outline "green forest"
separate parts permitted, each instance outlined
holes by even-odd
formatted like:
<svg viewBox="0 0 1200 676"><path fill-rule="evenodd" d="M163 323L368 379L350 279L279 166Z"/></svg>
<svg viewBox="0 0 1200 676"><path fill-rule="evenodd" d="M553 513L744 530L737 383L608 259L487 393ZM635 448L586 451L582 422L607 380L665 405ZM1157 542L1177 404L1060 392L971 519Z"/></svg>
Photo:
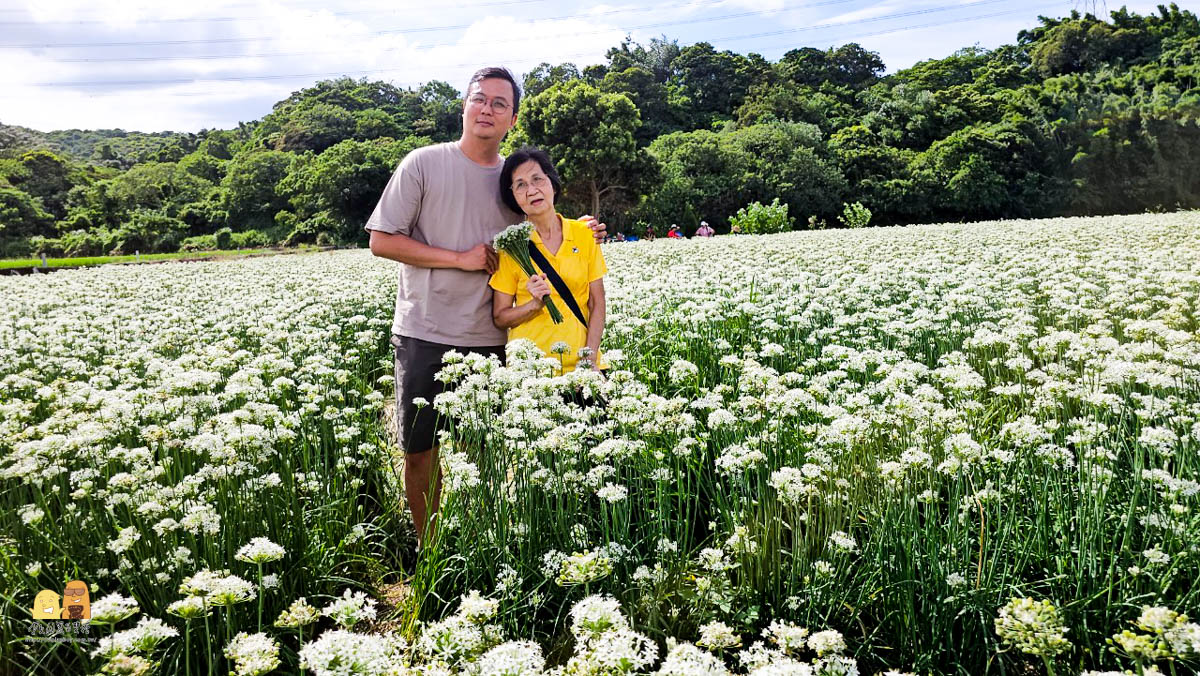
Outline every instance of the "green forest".
<svg viewBox="0 0 1200 676"><path fill-rule="evenodd" d="M565 185L559 209L569 214L597 213L613 233L678 224L690 235L704 218L722 233L738 210L754 202L786 204L795 228L837 226L846 203L860 203L870 211L871 225L1162 211L1200 207L1200 20L1173 3L1146 17L1121 9L1104 18L1077 12L1062 18L1046 18L995 50L972 47L889 74L879 55L853 43L830 49L796 48L774 62L701 43L683 46L664 37L644 45L628 40L608 50L605 65L541 64L525 75L518 125L505 144L543 146L557 161ZM306 244L365 245L363 226L398 161L417 146L459 138L462 92L437 80L412 91L382 82L345 78L321 81L278 102L262 119L230 129L158 134L71 130L46 133L0 124L0 257L145 253Z"/></svg>

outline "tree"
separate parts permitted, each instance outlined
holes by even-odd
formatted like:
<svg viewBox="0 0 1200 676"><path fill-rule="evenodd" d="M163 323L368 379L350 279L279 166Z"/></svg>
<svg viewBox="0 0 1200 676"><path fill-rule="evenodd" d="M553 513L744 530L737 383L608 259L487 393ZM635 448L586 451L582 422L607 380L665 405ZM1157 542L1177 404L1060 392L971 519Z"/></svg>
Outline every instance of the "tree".
<svg viewBox="0 0 1200 676"><path fill-rule="evenodd" d="M295 156L289 153L269 150L256 150L241 153L234 157L227 166L227 173L221 184L225 207L234 230L269 228L274 222L276 213L288 208L288 200L277 191L277 184L286 176Z"/></svg>
<svg viewBox="0 0 1200 676"><path fill-rule="evenodd" d="M581 78L578 68L573 63L565 63L553 66L546 62L542 62L532 70L524 76L522 90L525 97L533 97L554 85Z"/></svg>
<svg viewBox="0 0 1200 676"><path fill-rule="evenodd" d="M732 118L734 110L742 103L751 87L767 78L771 67L758 55L743 56L729 51L717 52L713 46L705 41L683 48L672 64L676 74L673 80L692 103L692 128L709 127L717 120Z"/></svg>
<svg viewBox="0 0 1200 676"><path fill-rule="evenodd" d="M743 200L766 202L779 199L787 203L792 214L832 217L838 212L847 189L846 181L838 168L822 157L825 151L820 129L811 124L774 122L742 128L720 136L720 142L732 146L744 157L749 169L742 178L739 193Z"/></svg>
<svg viewBox="0 0 1200 676"><path fill-rule="evenodd" d="M942 59L932 59L919 62L908 68L898 72L891 78L898 83L903 83L918 90L938 91L957 85L969 84L975 81L975 72L986 65L991 59L991 52L978 46L963 48Z"/></svg>
<svg viewBox="0 0 1200 676"><path fill-rule="evenodd" d="M418 92L421 103L421 117L413 123L413 133L432 139L435 143L455 140L461 135L462 96L457 90L446 82L434 80L423 85Z"/></svg>
<svg viewBox="0 0 1200 676"><path fill-rule="evenodd" d="M175 216L182 205L202 199L214 187L212 183L186 170L177 163L149 163L138 165L109 181L111 197L115 200L121 212L129 213L139 209L161 212L171 217Z"/></svg>
<svg viewBox="0 0 1200 676"><path fill-rule="evenodd" d="M336 229L328 234L336 241L366 243L366 234L363 228L389 179L403 157L412 150L428 143L428 139L411 136L403 140L379 139L368 141L346 140L317 155L306 155L296 161L285 178L279 183L278 192L287 196L294 212L300 220L301 238L313 242L319 233L312 223L337 225Z"/></svg>
<svg viewBox="0 0 1200 676"><path fill-rule="evenodd" d="M861 89L873 84L884 70L884 64L877 53L866 50L856 43L849 43L838 48L824 51L809 47L795 49L785 53L775 67L776 72L782 80L815 88L824 83Z"/></svg>
<svg viewBox="0 0 1200 676"><path fill-rule="evenodd" d="M633 67L641 67L651 72L657 82L665 84L677 74L675 61L682 51L677 40L669 40L665 35L658 38L652 38L648 46L642 46L628 37L617 47L611 48L606 52L606 58L610 61L606 72L621 72ZM600 80L605 73L596 72L593 76Z"/></svg>
<svg viewBox="0 0 1200 676"><path fill-rule="evenodd" d="M318 102L310 105L298 107L294 114L282 126L279 134L274 143L274 149L285 151L301 151L308 150L319 152L341 141L354 136L357 130L357 121L353 113L343 108L325 103Z"/></svg>
<svg viewBox="0 0 1200 676"><path fill-rule="evenodd" d="M734 144L722 143L720 135L707 129L689 132L678 132L658 138L649 146L649 151L661 165L661 178L639 208L639 215L651 223L680 223L694 228L703 218L719 229L727 227L729 217L748 202L741 193L744 178L751 169L751 160Z"/></svg>
<svg viewBox="0 0 1200 676"><path fill-rule="evenodd" d="M664 134L680 130L687 111L678 97L673 97L669 88L661 82L657 81L651 71L642 66L633 66L621 71L609 71L597 87L604 92L625 95L637 106L642 124L635 133L635 138L641 146L647 145L656 138Z"/></svg>
<svg viewBox="0 0 1200 676"><path fill-rule="evenodd" d="M646 186L655 179L656 165L646 151L637 147L634 134L641 124L637 107L625 95L605 93L579 79L550 87L521 106L519 125L511 136L510 144L527 143L541 147L551 155L563 181L564 197L578 205L583 205L593 216L609 212L609 207L619 199L631 204Z"/></svg>
<svg viewBox="0 0 1200 676"><path fill-rule="evenodd" d="M22 190L10 187L0 187L0 248L6 251L16 244L34 236L54 234L50 227L53 220L52 216L44 210L38 200ZM10 255L8 252L1 255Z"/></svg>
<svg viewBox="0 0 1200 676"><path fill-rule="evenodd" d="M56 219L64 217L66 213L66 199L68 193L75 183L86 181L83 176L66 158L45 150L33 150L21 155L20 162L24 170L21 177L12 179L13 184L39 200L43 208Z"/></svg>

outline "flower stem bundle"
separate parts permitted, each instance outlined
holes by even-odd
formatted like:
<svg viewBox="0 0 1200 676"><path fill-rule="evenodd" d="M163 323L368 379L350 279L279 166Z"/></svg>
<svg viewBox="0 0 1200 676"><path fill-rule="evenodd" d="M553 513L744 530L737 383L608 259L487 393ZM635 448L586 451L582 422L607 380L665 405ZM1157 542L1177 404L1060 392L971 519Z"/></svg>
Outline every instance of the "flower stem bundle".
<svg viewBox="0 0 1200 676"><path fill-rule="evenodd" d="M539 273L534 266L528 250L531 232L534 226L530 221L525 221L519 224L511 225L494 237L494 247L497 251L505 253L514 259L526 275L532 276ZM553 302L552 297L548 294L542 299L554 323L559 325L563 320L563 315Z"/></svg>

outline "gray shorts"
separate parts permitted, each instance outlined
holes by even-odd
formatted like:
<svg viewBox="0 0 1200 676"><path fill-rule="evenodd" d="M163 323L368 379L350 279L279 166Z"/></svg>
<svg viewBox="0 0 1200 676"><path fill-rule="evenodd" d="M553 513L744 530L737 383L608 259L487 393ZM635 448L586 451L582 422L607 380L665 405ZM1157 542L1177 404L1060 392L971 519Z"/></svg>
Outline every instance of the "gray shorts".
<svg viewBox="0 0 1200 676"><path fill-rule="evenodd" d="M435 379L435 375L444 365L441 355L452 349L463 353L474 352L486 355L496 355L503 362L505 358L505 346L466 347L441 344L410 337L393 335L391 341L395 349L395 381L397 405L397 426L401 449L407 454L429 452L435 445L437 431L448 427L448 420L436 412L432 405L436 396L444 391L444 383ZM424 398L429 404L419 408L412 403L414 398Z"/></svg>

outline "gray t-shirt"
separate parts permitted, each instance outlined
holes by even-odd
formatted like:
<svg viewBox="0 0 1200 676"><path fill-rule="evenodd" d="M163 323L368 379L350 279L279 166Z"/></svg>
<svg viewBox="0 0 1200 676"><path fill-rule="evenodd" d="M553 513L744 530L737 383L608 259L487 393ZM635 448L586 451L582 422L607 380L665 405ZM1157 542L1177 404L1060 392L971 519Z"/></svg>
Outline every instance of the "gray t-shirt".
<svg viewBox="0 0 1200 676"><path fill-rule="evenodd" d="M418 148L405 157L389 181L365 229L402 234L433 247L464 252L483 242L490 244L494 236L509 225L523 221L524 217L509 210L500 200L499 179L503 164L490 168L477 165L462 152L457 141ZM463 347L504 345L507 331L496 328L492 320L492 291L488 286L489 275L484 271L469 272L456 269L431 269L401 263L392 333L424 340Z"/></svg>

